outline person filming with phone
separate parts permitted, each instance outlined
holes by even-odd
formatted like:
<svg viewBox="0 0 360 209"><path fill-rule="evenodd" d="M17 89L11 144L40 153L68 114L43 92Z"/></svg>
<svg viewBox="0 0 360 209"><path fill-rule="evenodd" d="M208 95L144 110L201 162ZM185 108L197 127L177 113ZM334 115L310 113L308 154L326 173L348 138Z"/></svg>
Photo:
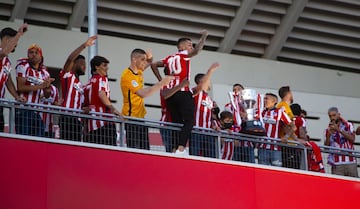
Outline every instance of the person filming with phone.
<svg viewBox="0 0 360 209"><path fill-rule="evenodd" d="M325 132L325 145L338 148L349 150L354 150L355 134L353 124L347 121L341 117L337 107L332 107L328 109L328 114L330 121L328 127ZM345 176L358 177L356 158L352 156L347 155L343 155L339 154L329 154L328 163L332 165L332 169L331 170L332 174L341 175ZM342 150L338 152L343 152ZM351 152L348 153L351 154Z"/></svg>

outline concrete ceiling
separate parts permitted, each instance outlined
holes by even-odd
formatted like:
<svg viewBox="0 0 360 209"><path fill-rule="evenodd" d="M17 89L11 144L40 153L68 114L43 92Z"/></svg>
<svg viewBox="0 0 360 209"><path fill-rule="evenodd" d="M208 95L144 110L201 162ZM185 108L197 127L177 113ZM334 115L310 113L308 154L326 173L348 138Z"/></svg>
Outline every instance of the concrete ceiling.
<svg viewBox="0 0 360 209"><path fill-rule="evenodd" d="M98 0L98 24L99 34L170 44L174 44L180 36L189 36L195 40L199 37L198 32L202 29L208 29L209 35L205 49L215 51L289 62L360 73L360 0L354 0L151 0ZM0 19L11 21L25 21L31 24L74 30L87 31L87 0L0 0Z"/></svg>

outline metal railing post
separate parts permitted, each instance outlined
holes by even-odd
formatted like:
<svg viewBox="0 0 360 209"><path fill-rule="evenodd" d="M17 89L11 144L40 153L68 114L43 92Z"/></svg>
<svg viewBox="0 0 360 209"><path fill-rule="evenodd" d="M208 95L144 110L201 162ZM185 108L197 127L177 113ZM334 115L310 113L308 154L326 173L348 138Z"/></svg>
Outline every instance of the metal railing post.
<svg viewBox="0 0 360 209"><path fill-rule="evenodd" d="M303 155L303 159L304 165L306 172L308 169L308 162L307 153L307 149L304 145L303 150L304 154Z"/></svg>
<svg viewBox="0 0 360 209"><path fill-rule="evenodd" d="M217 137L217 151L216 156L219 160L220 159L221 147L221 137L219 134Z"/></svg>
<svg viewBox="0 0 360 209"><path fill-rule="evenodd" d="M120 147L124 147L125 133L125 123L124 121L120 123L120 131L119 129L120 133Z"/></svg>
<svg viewBox="0 0 360 209"><path fill-rule="evenodd" d="M9 115L9 133L13 133L14 135L15 131L15 106L11 106L10 108Z"/></svg>

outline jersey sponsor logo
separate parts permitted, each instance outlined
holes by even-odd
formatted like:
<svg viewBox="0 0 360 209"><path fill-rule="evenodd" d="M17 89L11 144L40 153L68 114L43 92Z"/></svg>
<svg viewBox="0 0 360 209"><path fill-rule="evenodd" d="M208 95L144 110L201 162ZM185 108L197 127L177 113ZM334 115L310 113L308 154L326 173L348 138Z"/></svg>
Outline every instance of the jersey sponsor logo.
<svg viewBox="0 0 360 209"><path fill-rule="evenodd" d="M206 100L202 100L201 103L202 105L206 107L211 109L213 105L211 101L209 101L211 100L207 98Z"/></svg>
<svg viewBox="0 0 360 209"><path fill-rule="evenodd" d="M264 123L271 124L276 124L276 119L267 117L264 117L263 120Z"/></svg>
<svg viewBox="0 0 360 209"><path fill-rule="evenodd" d="M27 81L36 85L39 85L43 83L44 81L42 79L34 77L35 76L28 76L27 79Z"/></svg>
<svg viewBox="0 0 360 209"><path fill-rule="evenodd" d="M8 75L10 73L11 69L10 67L5 65L5 66L2 67L3 70L6 75Z"/></svg>
<svg viewBox="0 0 360 209"><path fill-rule="evenodd" d="M84 93L84 91L81 84L80 83L76 83L75 85L74 83L74 88L79 92L82 94Z"/></svg>
<svg viewBox="0 0 360 209"><path fill-rule="evenodd" d="M140 85L136 82L138 81L132 80L131 82L132 86L136 88L137 87Z"/></svg>

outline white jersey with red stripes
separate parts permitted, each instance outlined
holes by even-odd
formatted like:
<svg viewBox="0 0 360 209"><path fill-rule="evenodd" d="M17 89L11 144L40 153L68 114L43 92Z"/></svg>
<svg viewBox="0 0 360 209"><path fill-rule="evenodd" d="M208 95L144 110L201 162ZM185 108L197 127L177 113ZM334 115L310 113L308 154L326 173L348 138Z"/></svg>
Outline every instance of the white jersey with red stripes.
<svg viewBox="0 0 360 209"><path fill-rule="evenodd" d="M62 106L67 108L76 109L81 109L81 106L84 100L84 93L83 86L78 78L72 71L66 72L62 69L59 76L61 81L62 89L62 96L64 100L63 101Z"/></svg>
<svg viewBox="0 0 360 209"><path fill-rule="evenodd" d="M344 137L339 131L337 131L333 133L329 133L329 129L325 129L325 138L327 133L331 134L330 135L330 146L334 147L339 148L354 150L354 143ZM351 156L334 154L330 154L328 158L328 163L331 164L335 165L344 164L349 164L356 163L356 158ZM339 129L349 134L354 134L354 129L353 124L341 118L340 121Z"/></svg>
<svg viewBox="0 0 360 209"><path fill-rule="evenodd" d="M51 85L51 93L49 97L47 98L46 98L42 96L40 100L40 104L49 105L54 105L58 104L59 100L59 92L57 88L53 85ZM39 114L43 121L45 126L45 132L49 132L53 130L53 114L48 113L44 112L39 112Z"/></svg>
<svg viewBox="0 0 360 209"><path fill-rule="evenodd" d="M169 89L179 85L184 79L190 80L190 57L188 56L188 52L187 50L183 50L176 53L177 54L170 55L163 59L162 61L165 67L168 72L166 74L175 76L174 77L174 78L169 84L167 87ZM182 87L181 91L190 91L190 88L187 86L183 88Z"/></svg>
<svg viewBox="0 0 360 209"><path fill-rule="evenodd" d="M48 73L47 68L43 65L41 65L38 69L34 69L29 63L27 58L22 58L24 59L19 59L16 68L17 77L21 77L26 78L26 82L25 85L32 85L32 86L41 84L44 80L49 78L50 74ZM28 92L21 92L20 95L21 96L25 98L27 102L32 103L39 103L42 91L40 88L39 90Z"/></svg>
<svg viewBox="0 0 360 209"><path fill-rule="evenodd" d="M268 137L277 139L279 135L280 126L280 122L282 122L287 125L291 124L291 120L289 117L285 112L283 108L277 109L278 108L274 108L272 109L265 109L262 114L264 126L265 129ZM260 144L259 147L265 149L275 150L279 150L279 148L277 145L269 144ZM262 139L262 141L267 141L269 140ZM276 141L271 141L274 142Z"/></svg>
<svg viewBox="0 0 360 209"><path fill-rule="evenodd" d="M195 105L195 122L194 127L199 128L211 128L211 118L212 114L213 102L209 95L204 91L200 91L199 94L194 97Z"/></svg>
<svg viewBox="0 0 360 209"><path fill-rule="evenodd" d="M232 160L233 159L234 147L235 142L234 139L228 138L223 138L222 141L223 141L221 150L219 155L221 159L230 160ZM239 132L240 130L239 126L233 125L230 130L233 132Z"/></svg>
<svg viewBox="0 0 360 209"><path fill-rule="evenodd" d="M8 57L6 56L1 60L0 67L0 98L4 98L5 95L5 91L6 83L12 68L11 67L11 63Z"/></svg>
<svg viewBox="0 0 360 209"><path fill-rule="evenodd" d="M108 99L109 98L110 100L110 90L109 86L108 79L106 76L102 76L98 74L94 74L90 79L88 84L84 87L84 98L85 102L89 107L91 112L110 113L111 113L109 107L108 109L104 103L100 100L99 93L100 91L104 91ZM96 130L106 125L107 123L106 121L100 120L95 120L89 119L88 122L88 131L91 131ZM94 114L92 115L95 117L99 117Z"/></svg>

